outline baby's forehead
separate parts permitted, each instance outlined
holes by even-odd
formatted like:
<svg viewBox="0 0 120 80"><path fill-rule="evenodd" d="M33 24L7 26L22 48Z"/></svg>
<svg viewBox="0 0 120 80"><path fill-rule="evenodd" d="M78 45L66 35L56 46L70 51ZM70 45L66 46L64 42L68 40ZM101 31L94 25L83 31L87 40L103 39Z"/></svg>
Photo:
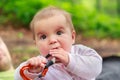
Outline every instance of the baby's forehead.
<svg viewBox="0 0 120 80"><path fill-rule="evenodd" d="M34 26L35 25L39 23L44 24L42 23L47 24L47 22L52 22L50 23L56 24L56 22L59 23L66 23L67 21L65 16L60 14L58 15L56 15L45 18L39 19L34 22ZM49 25L48 24L48 26L49 26Z"/></svg>

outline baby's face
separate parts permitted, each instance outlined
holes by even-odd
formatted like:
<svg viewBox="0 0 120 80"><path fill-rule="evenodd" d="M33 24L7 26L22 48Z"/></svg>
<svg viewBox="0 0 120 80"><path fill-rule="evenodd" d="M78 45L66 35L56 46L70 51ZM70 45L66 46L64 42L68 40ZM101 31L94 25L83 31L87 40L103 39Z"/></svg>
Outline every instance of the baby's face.
<svg viewBox="0 0 120 80"><path fill-rule="evenodd" d="M63 15L57 15L50 17L51 18L43 19L42 20L35 23L35 41L37 46L40 51L41 54L45 56L45 55L49 53L49 50L63 48L65 51L70 52L71 47L75 40L75 33L73 30L72 32L70 28L67 24L66 19Z"/></svg>

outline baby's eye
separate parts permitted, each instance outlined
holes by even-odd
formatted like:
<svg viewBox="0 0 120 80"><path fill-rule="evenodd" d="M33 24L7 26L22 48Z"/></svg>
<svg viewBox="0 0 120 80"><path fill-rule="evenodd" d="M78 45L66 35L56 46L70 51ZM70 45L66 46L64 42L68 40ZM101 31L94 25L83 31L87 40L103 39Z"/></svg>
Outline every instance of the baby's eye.
<svg viewBox="0 0 120 80"><path fill-rule="evenodd" d="M57 31L57 35L60 35L64 32L61 31Z"/></svg>
<svg viewBox="0 0 120 80"><path fill-rule="evenodd" d="M46 35L42 35L41 37L40 35L40 39L46 39Z"/></svg>

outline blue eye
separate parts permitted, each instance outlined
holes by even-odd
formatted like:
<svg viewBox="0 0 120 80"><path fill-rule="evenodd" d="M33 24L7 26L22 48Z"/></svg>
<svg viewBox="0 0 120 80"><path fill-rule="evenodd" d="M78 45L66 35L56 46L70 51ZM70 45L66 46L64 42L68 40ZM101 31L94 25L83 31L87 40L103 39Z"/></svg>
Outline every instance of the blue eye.
<svg viewBox="0 0 120 80"><path fill-rule="evenodd" d="M57 34L57 35L61 35L62 33L62 31L58 31Z"/></svg>
<svg viewBox="0 0 120 80"><path fill-rule="evenodd" d="M46 35L43 35L39 38L42 39L46 39Z"/></svg>

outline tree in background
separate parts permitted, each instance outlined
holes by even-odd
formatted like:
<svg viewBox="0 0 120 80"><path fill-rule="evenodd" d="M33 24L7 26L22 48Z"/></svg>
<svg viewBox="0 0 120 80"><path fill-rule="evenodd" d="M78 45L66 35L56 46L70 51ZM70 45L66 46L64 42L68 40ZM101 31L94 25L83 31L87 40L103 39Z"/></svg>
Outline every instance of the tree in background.
<svg viewBox="0 0 120 80"><path fill-rule="evenodd" d="M120 18L120 0L117 0L117 10L119 18Z"/></svg>

